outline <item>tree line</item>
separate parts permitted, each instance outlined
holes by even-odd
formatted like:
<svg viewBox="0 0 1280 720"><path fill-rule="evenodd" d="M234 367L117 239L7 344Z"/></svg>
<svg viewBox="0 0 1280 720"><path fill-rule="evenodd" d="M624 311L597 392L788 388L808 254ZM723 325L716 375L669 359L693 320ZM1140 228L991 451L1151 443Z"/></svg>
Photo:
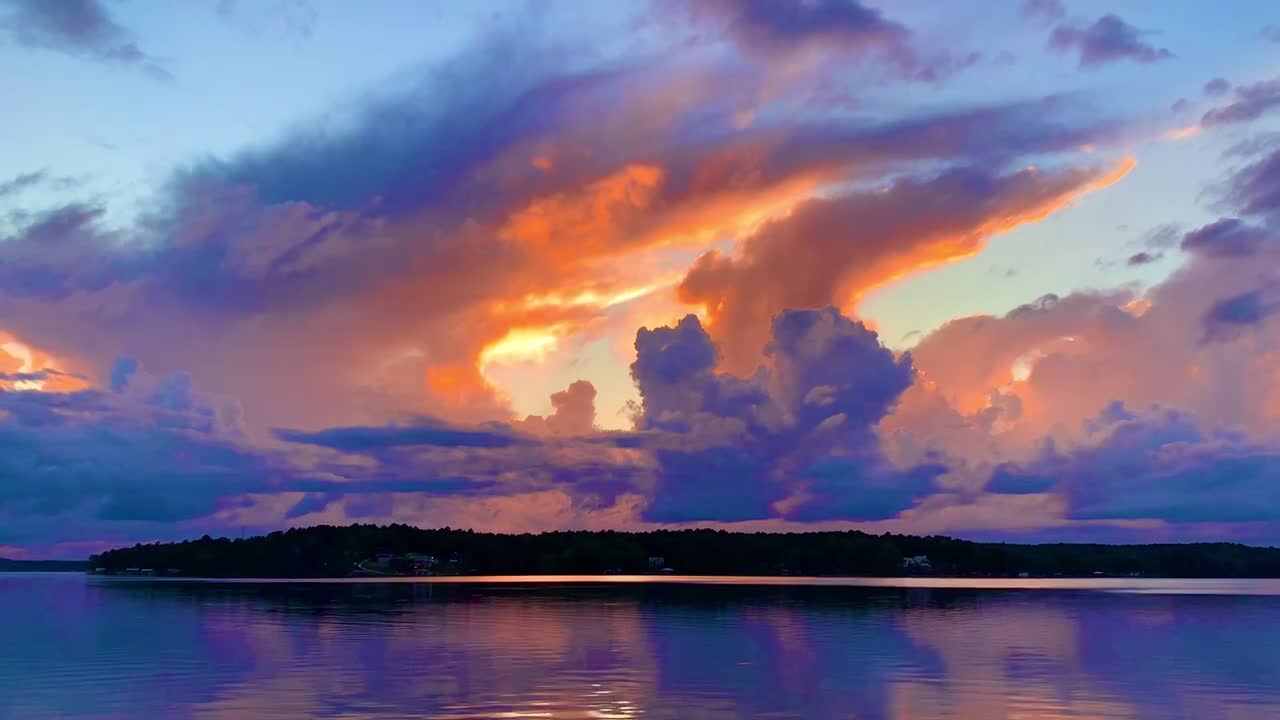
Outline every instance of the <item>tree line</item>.
<svg viewBox="0 0 1280 720"><path fill-rule="evenodd" d="M359 573L358 565L375 557L403 558L412 552L441 559L436 572L466 574L549 574L644 573L666 569L683 574L735 575L894 576L908 574L1031 576L1263 577L1280 577L1280 549L1221 543L1136 545L980 543L940 536L874 535L861 532L745 533L700 529L640 532L569 531L534 534L495 534L448 528L426 529L403 525L358 525L292 529L244 539L202 537L193 541L137 545L92 556L88 564L94 572L121 573L152 569L158 575L205 577L341 577ZM927 557L928 566L904 563L904 558Z"/></svg>

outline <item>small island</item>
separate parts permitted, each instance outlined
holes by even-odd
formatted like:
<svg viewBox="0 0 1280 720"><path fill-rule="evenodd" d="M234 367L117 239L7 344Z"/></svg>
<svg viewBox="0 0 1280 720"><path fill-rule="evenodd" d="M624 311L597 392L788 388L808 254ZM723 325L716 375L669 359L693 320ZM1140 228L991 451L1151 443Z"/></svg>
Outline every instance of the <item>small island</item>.
<svg viewBox="0 0 1280 720"><path fill-rule="evenodd" d="M940 536L874 535L861 532L745 533L706 529L660 530L646 532L568 531L533 534L499 534L447 528L427 529L401 524L356 526L314 526L240 539L202 537L197 540L137 545L91 556L88 571L97 574L224 578L325 578L373 576L680 573L703 575L809 576L1104 577L1241 578L1280 578L1280 549L1221 543L1125 545L981 543Z"/></svg>

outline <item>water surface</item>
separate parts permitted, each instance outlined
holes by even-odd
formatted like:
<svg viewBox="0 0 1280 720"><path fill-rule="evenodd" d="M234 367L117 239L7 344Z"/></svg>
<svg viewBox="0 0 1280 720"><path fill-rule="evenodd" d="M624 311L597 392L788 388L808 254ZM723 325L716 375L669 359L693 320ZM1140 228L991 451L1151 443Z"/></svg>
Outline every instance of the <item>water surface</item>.
<svg viewBox="0 0 1280 720"><path fill-rule="evenodd" d="M988 720L1095 718L1280 719L1280 583L1272 581L981 581L910 581L862 580L752 579L748 586L724 579L643 578L601 583L601 578L470 578L440 582L194 582L88 578L80 575L0 575L0 718L44 719L194 718L240 720L462 718L815 718Z"/></svg>

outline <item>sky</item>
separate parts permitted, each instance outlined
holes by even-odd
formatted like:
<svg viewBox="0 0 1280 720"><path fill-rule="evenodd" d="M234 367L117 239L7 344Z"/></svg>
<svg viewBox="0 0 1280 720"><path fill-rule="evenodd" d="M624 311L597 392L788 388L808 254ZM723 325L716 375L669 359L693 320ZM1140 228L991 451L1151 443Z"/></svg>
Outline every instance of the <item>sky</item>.
<svg viewBox="0 0 1280 720"><path fill-rule="evenodd" d="M77 557L118 545L326 524L398 522L504 531L702 526L744 530L860 529L1013 541L1280 541L1280 13L1267 2L1038 0L942 4L920 0L655 0L590 4L553 0L450 3L247 0L171 3L148 0L0 0L0 65L6 72L0 167L0 557Z"/></svg>

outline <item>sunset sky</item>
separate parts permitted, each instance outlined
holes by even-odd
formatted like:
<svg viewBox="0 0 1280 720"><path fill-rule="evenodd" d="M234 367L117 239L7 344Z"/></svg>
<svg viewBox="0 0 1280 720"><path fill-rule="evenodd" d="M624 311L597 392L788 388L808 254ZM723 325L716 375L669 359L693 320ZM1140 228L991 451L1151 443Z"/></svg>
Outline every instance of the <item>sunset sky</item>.
<svg viewBox="0 0 1280 720"><path fill-rule="evenodd" d="M0 557L76 557L117 545L351 521L508 531L705 526L747 530L857 529L1009 540L1280 542L1280 12L1271 1L654 0L647 2L346 2L318 0L0 0L0 66L6 69L0 164Z"/></svg>

